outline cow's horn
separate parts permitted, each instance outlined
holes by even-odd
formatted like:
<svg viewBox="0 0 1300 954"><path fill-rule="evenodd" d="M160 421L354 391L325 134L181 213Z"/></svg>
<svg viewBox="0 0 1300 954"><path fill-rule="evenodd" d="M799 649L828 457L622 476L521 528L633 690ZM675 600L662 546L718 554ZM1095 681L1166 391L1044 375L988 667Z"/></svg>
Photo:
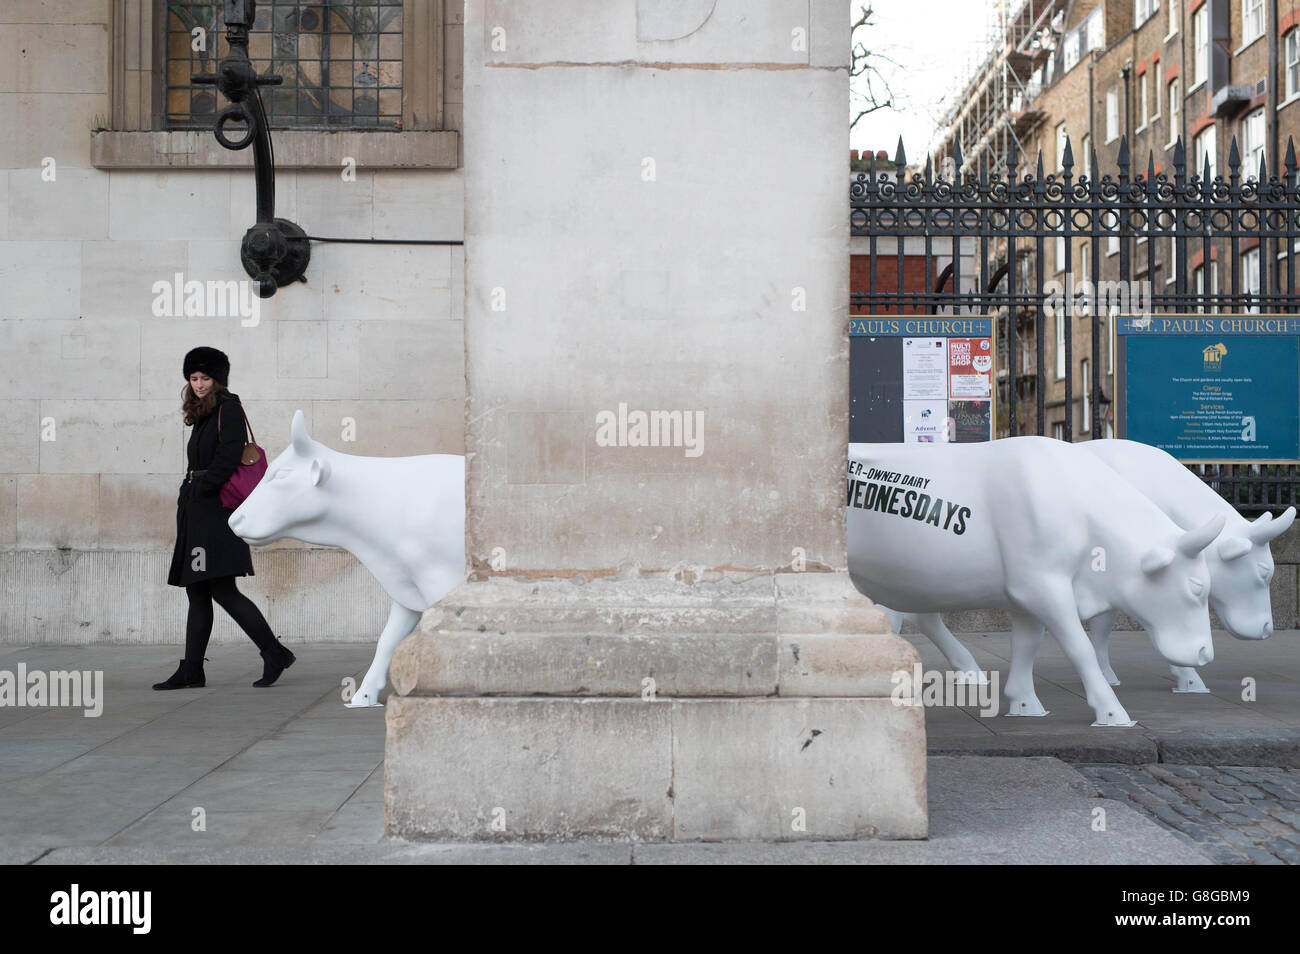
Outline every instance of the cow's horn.
<svg viewBox="0 0 1300 954"><path fill-rule="evenodd" d="M1178 549L1184 556L1193 557L1197 555L1207 547L1219 534L1223 529L1226 522L1226 515L1221 514L1213 518L1202 527L1185 532L1178 542Z"/></svg>
<svg viewBox="0 0 1300 954"><path fill-rule="evenodd" d="M296 453L301 456L306 456L310 454L312 449L312 441L306 430L304 413L300 409L295 412L291 427L291 442Z"/></svg>
<svg viewBox="0 0 1300 954"><path fill-rule="evenodd" d="M1295 519L1296 511L1294 506L1287 508L1280 517L1274 518L1267 512L1250 524L1246 531L1246 536L1255 544L1264 544L1276 538L1290 527Z"/></svg>

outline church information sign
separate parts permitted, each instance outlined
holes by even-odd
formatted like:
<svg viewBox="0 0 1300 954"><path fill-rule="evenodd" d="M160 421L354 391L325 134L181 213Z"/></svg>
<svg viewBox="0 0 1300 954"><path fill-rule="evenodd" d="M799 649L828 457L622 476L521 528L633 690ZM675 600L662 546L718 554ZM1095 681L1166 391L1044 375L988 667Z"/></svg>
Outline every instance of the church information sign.
<svg viewBox="0 0 1300 954"><path fill-rule="evenodd" d="M1116 322L1119 368L1123 371L1117 380L1117 435L1163 449L1181 461L1212 463L1292 463L1300 458L1300 316L1237 315L1120 316Z"/></svg>
<svg viewBox="0 0 1300 954"><path fill-rule="evenodd" d="M974 442L992 440L994 419L994 324L991 318L929 316L867 315L850 317L850 380L851 402L850 441L854 443L903 443Z"/></svg>

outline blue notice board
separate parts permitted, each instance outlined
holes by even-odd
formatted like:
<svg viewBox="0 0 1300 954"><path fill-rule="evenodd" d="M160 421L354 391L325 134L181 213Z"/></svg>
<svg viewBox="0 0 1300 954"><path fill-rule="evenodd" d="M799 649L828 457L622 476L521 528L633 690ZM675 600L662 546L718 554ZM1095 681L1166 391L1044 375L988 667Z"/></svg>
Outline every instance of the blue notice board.
<svg viewBox="0 0 1300 954"><path fill-rule="evenodd" d="M1244 318L1196 317L1172 322L1158 316L1150 320L1120 319L1115 330L1124 338L1123 437L1161 448L1182 461L1293 461L1300 457L1300 340L1285 320L1274 326L1252 316ZM1240 334L1240 330L1253 330L1257 323L1264 334ZM1183 330L1209 333L1178 334Z"/></svg>

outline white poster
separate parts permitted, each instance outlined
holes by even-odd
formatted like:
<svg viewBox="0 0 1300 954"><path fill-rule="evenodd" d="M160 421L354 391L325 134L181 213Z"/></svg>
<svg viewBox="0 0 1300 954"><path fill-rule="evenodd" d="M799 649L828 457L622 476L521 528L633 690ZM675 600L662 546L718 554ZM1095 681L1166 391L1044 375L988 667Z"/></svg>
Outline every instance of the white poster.
<svg viewBox="0 0 1300 954"><path fill-rule="evenodd" d="M947 401L941 400L903 400L904 428L903 439L905 443L938 443L947 441Z"/></svg>
<svg viewBox="0 0 1300 954"><path fill-rule="evenodd" d="M944 401L948 396L947 388L948 362L946 338L903 338L903 400L935 400Z"/></svg>

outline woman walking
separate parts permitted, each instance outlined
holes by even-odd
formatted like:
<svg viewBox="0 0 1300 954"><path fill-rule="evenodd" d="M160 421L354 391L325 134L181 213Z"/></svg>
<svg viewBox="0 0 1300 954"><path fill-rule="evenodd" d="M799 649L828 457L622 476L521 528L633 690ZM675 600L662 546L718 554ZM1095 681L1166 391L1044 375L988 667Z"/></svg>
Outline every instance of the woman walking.
<svg viewBox="0 0 1300 954"><path fill-rule="evenodd" d="M178 496L177 537L167 583L185 588L189 599L185 653L176 672L169 679L153 686L157 691L205 686L204 656L213 624L213 601L220 605L256 644L264 661L263 675L253 686L271 686L296 657L276 639L258 607L237 589L235 576L254 575L249 546L230 530L227 521L233 511L223 506L219 491L240 464L245 444L245 419L239 397L227 390L230 363L225 353L211 347L196 347L184 357L183 374L187 381L183 394L184 424L193 426L187 449L188 469Z"/></svg>

